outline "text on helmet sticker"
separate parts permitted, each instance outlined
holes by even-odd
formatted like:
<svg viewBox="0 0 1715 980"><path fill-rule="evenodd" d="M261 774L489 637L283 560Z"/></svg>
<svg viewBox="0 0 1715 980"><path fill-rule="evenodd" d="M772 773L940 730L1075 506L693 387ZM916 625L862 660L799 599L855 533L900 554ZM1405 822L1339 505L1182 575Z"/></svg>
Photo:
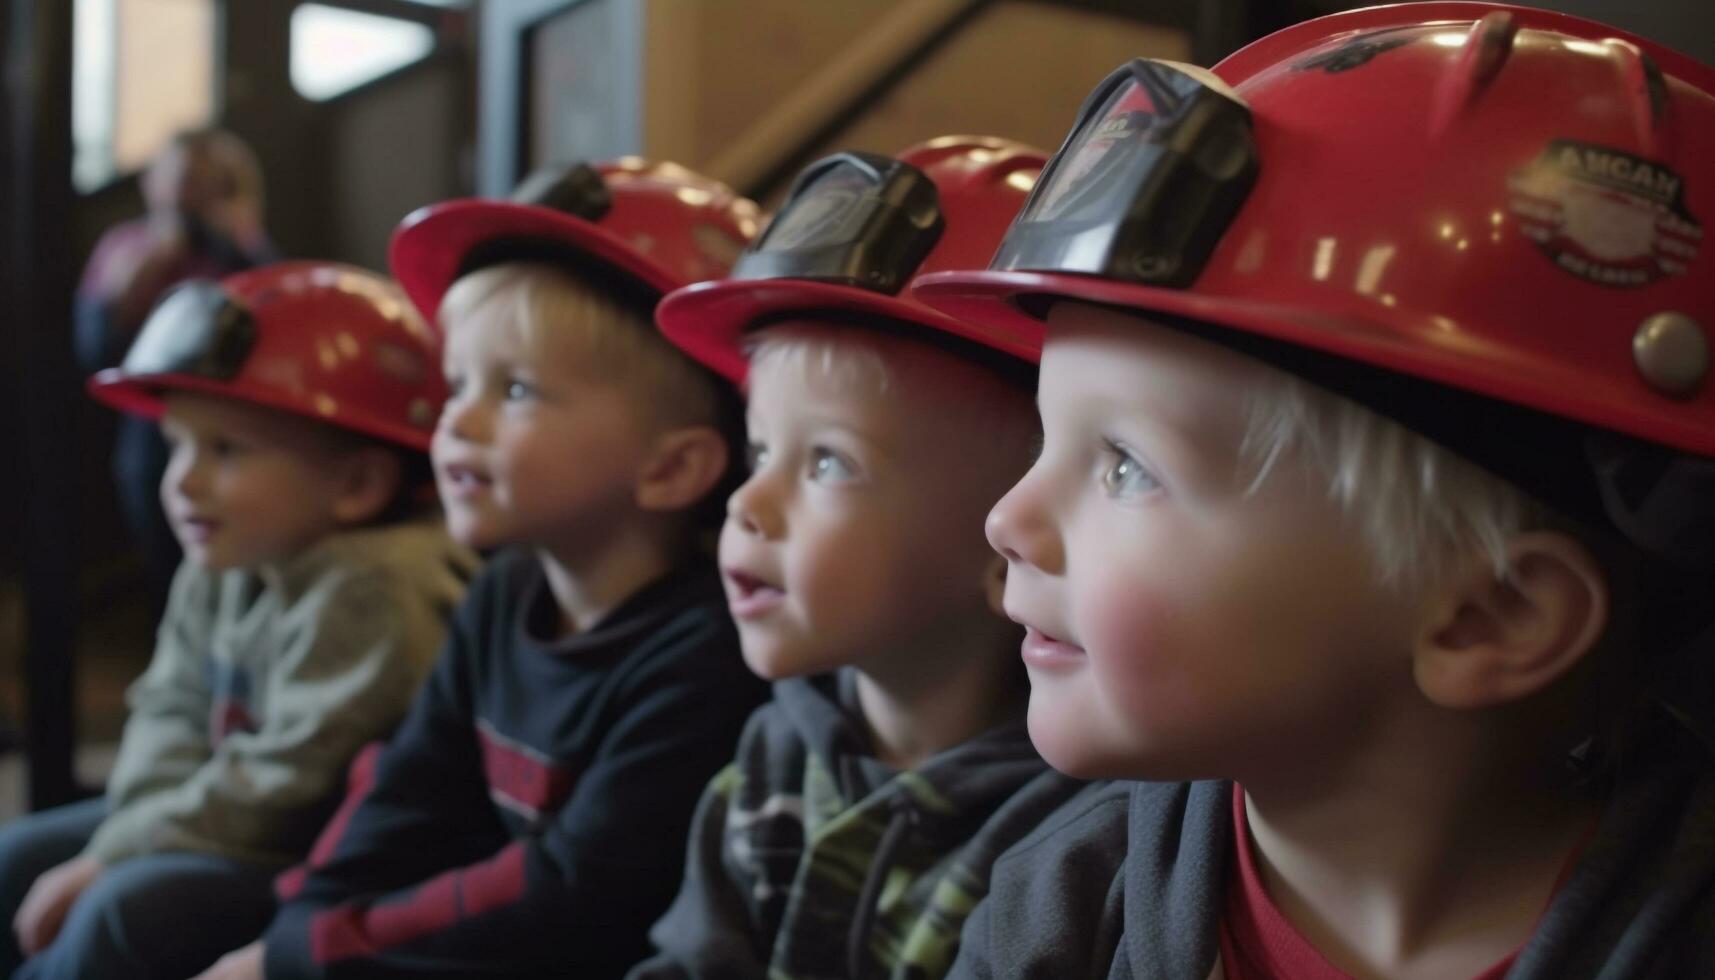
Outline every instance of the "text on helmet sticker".
<svg viewBox="0 0 1715 980"><path fill-rule="evenodd" d="M1664 165L1617 149L1573 140L1554 140L1529 164L1515 173L1509 181L1511 211L1519 220L1520 231L1563 270L1591 282L1614 287L1642 287L1667 276L1683 275L1700 250L1703 230L1684 202L1684 177Z"/></svg>

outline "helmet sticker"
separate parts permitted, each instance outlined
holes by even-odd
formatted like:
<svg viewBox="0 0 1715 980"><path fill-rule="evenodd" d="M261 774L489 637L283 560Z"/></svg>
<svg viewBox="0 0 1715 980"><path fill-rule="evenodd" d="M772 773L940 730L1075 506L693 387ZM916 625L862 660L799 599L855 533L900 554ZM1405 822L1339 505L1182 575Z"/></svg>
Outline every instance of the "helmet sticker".
<svg viewBox="0 0 1715 980"><path fill-rule="evenodd" d="M1612 287L1642 287L1669 275L1683 275L1700 250L1703 229L1684 203L1684 178L1665 165L1608 147L1571 140L1554 140L1534 161L1511 176L1510 207L1523 233L1561 268L1587 281Z"/></svg>
<svg viewBox="0 0 1715 980"><path fill-rule="evenodd" d="M421 354L396 343L378 342L372 347L373 366L379 371L405 385L422 384L430 369Z"/></svg>
<svg viewBox="0 0 1715 980"><path fill-rule="evenodd" d="M1298 72L1321 70L1329 74L1337 74L1364 66L1379 55L1403 46L1413 39L1409 32L1416 32L1416 27L1402 29L1398 28L1364 34L1352 38L1336 47L1300 61L1293 65L1293 70Z"/></svg>
<svg viewBox="0 0 1715 980"><path fill-rule="evenodd" d="M277 356L258 361L252 368L253 375L259 385L271 387L300 396L310 390L310 385L305 377L304 364L301 359L287 356Z"/></svg>

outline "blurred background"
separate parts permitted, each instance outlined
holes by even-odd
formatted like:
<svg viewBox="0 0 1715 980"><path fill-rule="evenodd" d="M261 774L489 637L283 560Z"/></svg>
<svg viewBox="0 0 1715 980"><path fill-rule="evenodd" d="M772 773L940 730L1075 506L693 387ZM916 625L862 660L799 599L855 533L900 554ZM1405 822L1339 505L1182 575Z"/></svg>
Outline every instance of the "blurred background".
<svg viewBox="0 0 1715 980"><path fill-rule="evenodd" d="M1088 89L1126 58L1147 55L1210 64L1248 41L1298 20L1362 4L1323 0L189 0L7 0L0 28L6 59L0 198L5 254L0 261L0 679L0 816L65 801L99 787L124 718L123 691L147 661L152 643L160 563L112 473L129 437L81 392L84 373L122 356L80 333L79 302L138 271L124 239L145 214L178 208L200 180L237 188L247 210L214 229L248 255L331 258L382 269L390 231L414 207L469 193L499 196L539 164L633 153L690 164L771 205L803 164L839 148L890 152L927 137L959 132L1004 135L1054 149ZM1608 21L1715 63L1715 5L1708 0L1545 0L1537 4ZM212 142L183 135L212 127L232 133Z"/></svg>

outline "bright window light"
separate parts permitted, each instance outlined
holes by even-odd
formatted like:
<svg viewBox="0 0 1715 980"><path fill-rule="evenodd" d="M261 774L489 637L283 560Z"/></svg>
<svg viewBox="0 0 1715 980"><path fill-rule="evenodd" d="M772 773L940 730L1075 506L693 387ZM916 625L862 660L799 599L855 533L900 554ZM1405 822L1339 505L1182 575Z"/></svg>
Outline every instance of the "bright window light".
<svg viewBox="0 0 1715 980"><path fill-rule="evenodd" d="M306 98L318 101L328 100L428 56L435 46L434 30L420 23L318 4L303 4L294 10L291 21L290 78L295 89Z"/></svg>
<svg viewBox="0 0 1715 980"><path fill-rule="evenodd" d="M143 167L177 131L208 125L215 113L217 36L214 0L76 0L73 6L73 66L72 89L73 182L80 191L89 192Z"/></svg>

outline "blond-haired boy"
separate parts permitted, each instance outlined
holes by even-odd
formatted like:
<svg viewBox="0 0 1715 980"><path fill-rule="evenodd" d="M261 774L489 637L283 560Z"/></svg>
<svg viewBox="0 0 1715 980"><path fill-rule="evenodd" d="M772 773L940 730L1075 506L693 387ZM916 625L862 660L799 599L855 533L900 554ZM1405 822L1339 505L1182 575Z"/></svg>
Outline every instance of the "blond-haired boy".
<svg viewBox="0 0 1715 980"><path fill-rule="evenodd" d="M649 315L665 290L719 273L756 228L756 208L717 183L675 166L631 160L562 169L529 187L533 202L450 201L407 219L395 239L391 262L408 293L445 331L444 369L451 392L432 445L436 472L453 536L477 549L499 549L461 609L438 667L396 738L358 773L343 813L329 825L306 868L283 883L287 904L258 943L229 955L210 976L339 977L440 971L465 976L616 976L643 952L647 927L671 899L695 795L727 755L747 713L767 692L744 669L714 569L704 550L708 501L731 471L737 394L660 338Z"/></svg>
<svg viewBox="0 0 1715 980"><path fill-rule="evenodd" d="M1715 71L1637 38L1557 13L1486 5L1402 5L1316 20L1270 37L1206 72L1161 62L1132 62L1101 86L987 272L952 274L922 286L926 298L1010 336L1041 337L1042 456L990 514L989 539L1008 560L1007 611L1027 628L1031 734L1049 760L1067 772L1140 781L1091 791L1000 861L991 898L973 917L957 976L1262 977L1683 977L1715 970L1715 835L1709 692L1715 416L1703 314L1715 309L1708 255L1683 243L1715 197L1690 175L1708 170Z"/></svg>
<svg viewBox="0 0 1715 980"><path fill-rule="evenodd" d="M985 891L992 860L1079 786L1045 766L1023 729L1024 679L1015 658L1018 630L999 614L1001 564L983 543L980 523L989 503L1027 464L1037 430L1030 413L1027 363L972 342L971 329L895 295L914 276L988 255L1044 159L1034 150L1000 138L948 137L887 157L848 153L812 166L733 278L682 291L666 300L658 316L670 337L711 366L747 380L750 477L729 499L720 552L729 603L750 668L776 682L774 701L751 718L734 762L712 782L699 807L683 889L652 935L659 951L631 977L935 977L951 965L964 915Z"/></svg>

